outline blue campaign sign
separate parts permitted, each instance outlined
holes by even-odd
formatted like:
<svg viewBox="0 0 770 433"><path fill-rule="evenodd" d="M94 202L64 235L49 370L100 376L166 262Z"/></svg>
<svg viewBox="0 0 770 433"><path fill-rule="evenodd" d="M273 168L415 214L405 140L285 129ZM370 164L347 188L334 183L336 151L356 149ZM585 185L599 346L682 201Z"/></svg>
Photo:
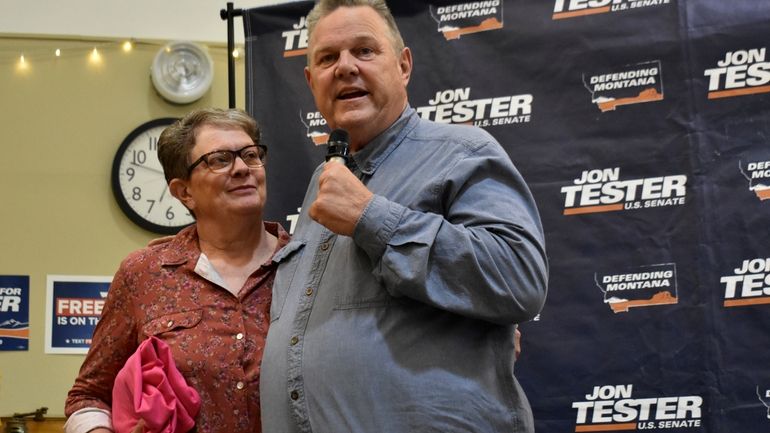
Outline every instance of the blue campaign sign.
<svg viewBox="0 0 770 433"><path fill-rule="evenodd" d="M0 351L7 351L28 350L29 336L29 276L18 276L0 275Z"/></svg>
<svg viewBox="0 0 770 433"><path fill-rule="evenodd" d="M112 277L73 276L49 275L47 279L46 320L46 353L71 354L85 354L90 346L92 334L101 314Z"/></svg>

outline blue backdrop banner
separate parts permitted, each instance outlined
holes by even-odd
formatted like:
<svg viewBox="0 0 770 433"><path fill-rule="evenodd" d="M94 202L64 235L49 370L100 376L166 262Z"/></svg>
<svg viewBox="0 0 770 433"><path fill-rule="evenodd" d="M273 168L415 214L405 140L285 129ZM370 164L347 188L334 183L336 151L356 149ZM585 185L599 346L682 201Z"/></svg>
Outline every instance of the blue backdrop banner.
<svg viewBox="0 0 770 433"><path fill-rule="evenodd" d="M496 136L526 179L536 199L545 227L550 269L549 297L537 321L523 324L523 354L515 369L532 405L538 431L550 433L630 430L749 433L770 430L770 351L763 349L770 318L770 69L770 2L751 0L498 0L463 2L409 1L389 2L407 45L412 49L415 65L409 86L410 104L425 118L439 122L475 125ZM314 2L302 1L245 11L244 22L247 45L247 110L260 121L270 152L268 179L270 198L266 217L292 228L312 170L322 161L329 129L314 103L303 74L307 44L305 17Z"/></svg>

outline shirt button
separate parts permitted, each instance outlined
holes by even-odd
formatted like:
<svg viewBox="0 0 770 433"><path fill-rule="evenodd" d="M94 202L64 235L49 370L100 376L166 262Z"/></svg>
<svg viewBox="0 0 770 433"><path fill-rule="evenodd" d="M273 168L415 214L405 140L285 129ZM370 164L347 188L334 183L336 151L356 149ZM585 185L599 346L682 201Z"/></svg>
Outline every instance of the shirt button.
<svg viewBox="0 0 770 433"><path fill-rule="evenodd" d="M313 288L309 287L308 287L305 292L307 296L311 296L313 293Z"/></svg>
<svg viewBox="0 0 770 433"><path fill-rule="evenodd" d="M297 336L293 336L290 341L290 343L292 346L297 344L299 340Z"/></svg>
<svg viewBox="0 0 770 433"><path fill-rule="evenodd" d="M238 383L237 381L236 387L238 390L242 390L244 387L244 383L240 381Z"/></svg>
<svg viewBox="0 0 770 433"><path fill-rule="evenodd" d="M174 325L174 321L173 320L169 320L167 324L167 327L170 328Z"/></svg>
<svg viewBox="0 0 770 433"><path fill-rule="evenodd" d="M243 333L240 333L236 334L235 338L238 340L244 339L242 338L244 337Z"/></svg>
<svg viewBox="0 0 770 433"><path fill-rule="evenodd" d="M329 243L327 242L325 242L320 245L321 250L324 251L328 250L329 246Z"/></svg>
<svg viewBox="0 0 770 433"><path fill-rule="evenodd" d="M299 397L299 395L297 391L292 391L290 395L290 398L293 400L297 400Z"/></svg>

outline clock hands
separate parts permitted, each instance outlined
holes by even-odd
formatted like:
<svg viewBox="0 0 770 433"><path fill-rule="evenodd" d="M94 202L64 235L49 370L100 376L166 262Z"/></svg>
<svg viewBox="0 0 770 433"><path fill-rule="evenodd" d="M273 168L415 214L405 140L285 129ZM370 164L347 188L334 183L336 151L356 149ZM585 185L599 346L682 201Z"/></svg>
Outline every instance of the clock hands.
<svg viewBox="0 0 770 433"><path fill-rule="evenodd" d="M163 171L155 168L150 167L132 162L129 164L136 166L136 167L140 167L150 171L163 174Z"/></svg>
<svg viewBox="0 0 770 433"><path fill-rule="evenodd" d="M166 191L168 189L168 185L165 185L163 189L162 193L160 197L159 202L162 202L163 199Z"/></svg>

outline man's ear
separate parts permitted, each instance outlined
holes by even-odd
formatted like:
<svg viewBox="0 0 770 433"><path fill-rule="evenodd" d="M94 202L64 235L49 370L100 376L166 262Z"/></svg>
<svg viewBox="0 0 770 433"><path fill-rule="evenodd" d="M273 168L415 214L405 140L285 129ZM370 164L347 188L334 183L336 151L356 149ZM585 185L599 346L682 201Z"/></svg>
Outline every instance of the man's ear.
<svg viewBox="0 0 770 433"><path fill-rule="evenodd" d="M313 85L312 84L312 77L311 72L308 66L307 65L304 69L304 73L306 80L307 83L312 92Z"/></svg>
<svg viewBox="0 0 770 433"><path fill-rule="evenodd" d="M170 194L179 200L190 210L194 210L195 206L195 201L190 192L188 186L188 181L183 180L178 178L173 178L168 185Z"/></svg>
<svg viewBox="0 0 770 433"><path fill-rule="evenodd" d="M404 47L401 52L399 60L399 65L404 83L405 88L409 81L413 66L412 56L411 51L408 47Z"/></svg>

